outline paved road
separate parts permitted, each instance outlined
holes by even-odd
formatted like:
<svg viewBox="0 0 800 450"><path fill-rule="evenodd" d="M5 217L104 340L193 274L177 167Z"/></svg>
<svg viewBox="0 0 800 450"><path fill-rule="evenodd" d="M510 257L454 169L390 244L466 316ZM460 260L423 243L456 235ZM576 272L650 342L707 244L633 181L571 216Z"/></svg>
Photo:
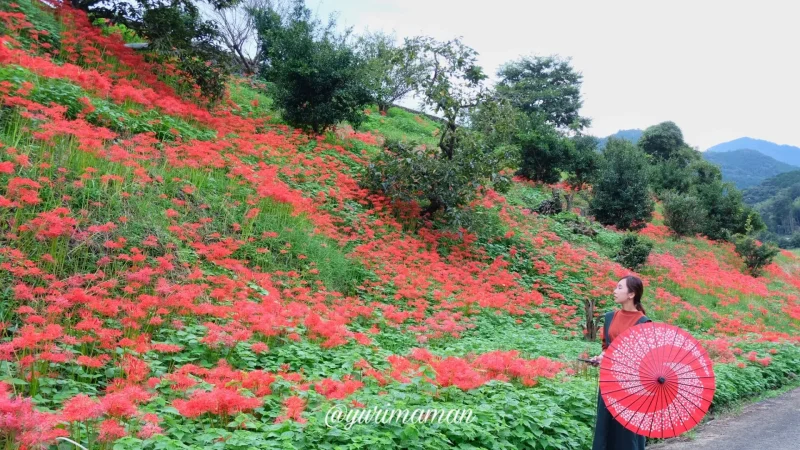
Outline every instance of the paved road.
<svg viewBox="0 0 800 450"><path fill-rule="evenodd" d="M739 415L712 420L697 427L694 440L689 441L681 436L652 446L647 446L648 450L752 450L756 449L783 450L800 450L800 387L777 397L744 407Z"/></svg>

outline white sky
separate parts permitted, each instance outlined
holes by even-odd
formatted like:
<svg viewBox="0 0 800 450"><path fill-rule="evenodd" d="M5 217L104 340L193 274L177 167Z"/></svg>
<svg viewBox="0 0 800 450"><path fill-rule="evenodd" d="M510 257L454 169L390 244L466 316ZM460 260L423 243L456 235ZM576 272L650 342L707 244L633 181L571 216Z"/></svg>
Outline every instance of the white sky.
<svg viewBox="0 0 800 450"><path fill-rule="evenodd" d="M485 71L493 77L499 64L526 54L537 55L559 54L572 59L572 66L583 74L583 114L594 121L589 133L603 137L621 129L642 128L670 119L682 129L686 142L702 151L715 144L746 136L800 147L800 53L800 29L797 25L800 2L768 0L623 1L619 0L570 1L566 0L534 1L496 0L470 4L464 1L438 0L306 0L306 5L322 18L337 10L339 26L354 26L356 33L368 29L395 32L399 40L404 36L429 35L442 40L459 36L479 53L479 60Z"/></svg>

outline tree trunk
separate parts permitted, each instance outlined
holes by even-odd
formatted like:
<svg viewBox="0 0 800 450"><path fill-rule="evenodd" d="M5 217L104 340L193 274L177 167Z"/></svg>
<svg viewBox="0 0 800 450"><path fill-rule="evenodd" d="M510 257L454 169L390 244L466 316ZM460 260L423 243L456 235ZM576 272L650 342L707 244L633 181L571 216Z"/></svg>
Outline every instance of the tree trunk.
<svg viewBox="0 0 800 450"><path fill-rule="evenodd" d="M572 205L574 197L574 192L570 192L566 197L566 210L570 213L572 209Z"/></svg>
<svg viewBox="0 0 800 450"><path fill-rule="evenodd" d="M431 217L436 212L443 206L437 199L430 199L430 205L423 210L422 209L420 216L423 217Z"/></svg>
<svg viewBox="0 0 800 450"><path fill-rule="evenodd" d="M595 303L593 299L584 299L585 312L586 318L586 322L584 330L584 336L587 341L595 341L597 338L597 333L599 329L599 324L595 323L594 317L595 307Z"/></svg>
<svg viewBox="0 0 800 450"><path fill-rule="evenodd" d="M245 56L239 46L234 46L235 53L245 71L249 74L255 74L255 69L253 65L249 59Z"/></svg>

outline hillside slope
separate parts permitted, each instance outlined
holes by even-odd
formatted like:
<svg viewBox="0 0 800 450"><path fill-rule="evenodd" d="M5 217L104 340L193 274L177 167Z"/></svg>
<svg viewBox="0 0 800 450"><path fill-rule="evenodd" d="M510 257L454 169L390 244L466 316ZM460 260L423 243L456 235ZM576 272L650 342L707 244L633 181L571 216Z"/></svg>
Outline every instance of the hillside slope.
<svg viewBox="0 0 800 450"><path fill-rule="evenodd" d="M617 138L627 140L633 143L637 143L643 134L643 130L637 129L630 129L628 130L621 130L609 136L604 137L599 139L598 146L599 149L604 149L607 142L609 138Z"/></svg>
<svg viewBox="0 0 800 450"><path fill-rule="evenodd" d="M755 205L767 201L776 196L783 190L792 188L800 183L800 170L789 171L782 173L765 180L758 185L748 188L743 191L743 199L747 204Z"/></svg>
<svg viewBox="0 0 800 450"><path fill-rule="evenodd" d="M487 190L470 208L468 229L419 221L417 205L397 205L358 186L359 176L385 136L408 136L435 143L436 125L397 108L384 116L371 112L361 129L310 137L279 123L261 86L246 80L232 80L229 101L211 111L180 97L155 68L113 36L103 36L80 12L59 8L55 17L26 0L0 5L0 217L4 232L0 247L0 401L5 420L0 426L0 445L10 449L54 444L64 436L91 448L137 449L362 448L587 448L592 438L598 372L576 363L575 358L600 353L600 342L583 340L584 300L598 301L598 315L614 307L610 297L619 278L630 273L610 258L617 252L623 234L594 224L594 238L573 233L574 212L546 218L530 211L554 189L518 179L506 196ZM673 240L658 217L640 233L656 245L640 276L646 281L644 304L651 319L673 323L700 337L716 365L715 407L785 384L799 371L800 261L784 251L760 279L741 274L743 263L730 247L699 238ZM328 423L330 408L387 408L470 409L472 421L458 424Z"/></svg>
<svg viewBox="0 0 800 450"><path fill-rule="evenodd" d="M763 154L757 150L742 149L724 152L702 152L703 158L720 166L724 181L732 181L738 189L745 189L759 184L769 178L782 173L798 170L798 167L783 163Z"/></svg>
<svg viewBox="0 0 800 450"><path fill-rule="evenodd" d="M757 151L781 162L795 166L800 166L800 148L789 145L781 145L768 141L746 137L742 137L731 141L715 145L706 150L708 152L726 152L744 149L749 149Z"/></svg>

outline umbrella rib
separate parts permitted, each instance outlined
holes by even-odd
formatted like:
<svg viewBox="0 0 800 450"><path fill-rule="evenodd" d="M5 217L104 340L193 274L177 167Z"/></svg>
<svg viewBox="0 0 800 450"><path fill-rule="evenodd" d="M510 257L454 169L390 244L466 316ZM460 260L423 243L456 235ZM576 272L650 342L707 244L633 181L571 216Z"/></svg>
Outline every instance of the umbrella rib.
<svg viewBox="0 0 800 450"><path fill-rule="evenodd" d="M695 407L702 411L702 407L701 407L697 405L685 396L681 394L679 389L678 388L674 388L676 397L680 396ZM682 402L678 402L681 406L693 419L695 423L696 426L700 423L698 421L694 419L690 412Z"/></svg>
<svg viewBox="0 0 800 450"><path fill-rule="evenodd" d="M618 374L616 373L632 376L638 378L636 379L640 379L642 378L640 374L635 374L616 369L606 369L609 371L615 374Z"/></svg>
<svg viewBox="0 0 800 450"><path fill-rule="evenodd" d="M673 403L669 403L665 408L669 417L669 424L672 431L673 436L677 436L674 423L676 423L672 417L672 409ZM662 387L663 389L666 396L668 392L667 390L671 387L666 384ZM663 419L662 421L662 438L663 436Z"/></svg>
<svg viewBox="0 0 800 450"><path fill-rule="evenodd" d="M671 380L670 379L670 383L678 385L691 387L704 389L705 390L715 390L715 388L713 388L702 386L698 386L693 384L681 383Z"/></svg>
<svg viewBox="0 0 800 450"><path fill-rule="evenodd" d="M641 388L635 392L631 393L617 401L617 403L619 403L628 398L634 395L638 395L641 391L646 390L643 386L642 388ZM619 390L618 391L614 391L614 392L618 392ZM620 390L624 390L626 389L622 389ZM605 393L607 394L611 393L609 392L610 393Z"/></svg>
<svg viewBox="0 0 800 450"><path fill-rule="evenodd" d="M637 371L642 372L649 377L658 378L657 374L657 370L654 371L655 368L650 365L650 361L644 357L642 359L645 363L640 363L638 368L637 366L636 368L630 367ZM633 340L636 349L648 350L648 348L641 344L639 339ZM645 355L649 352L645 351L644 353Z"/></svg>
<svg viewBox="0 0 800 450"><path fill-rule="evenodd" d="M640 390L634 393L628 395L619 400L617 403L621 403L624 400L631 396L639 394L643 389L640 389ZM623 411L618 412L613 418L616 420L617 418ZM633 408L623 407L626 410L633 410ZM646 402L646 397L640 396L640 399L644 399Z"/></svg>
<svg viewBox="0 0 800 450"><path fill-rule="evenodd" d="M655 374L656 378L660 378L664 375L663 370L664 345L660 345L654 349L656 353L655 357L652 361L655 366ZM649 327L652 331L653 335L656 336L656 331L657 325L650 323ZM652 432L652 422L651 424L651 428L650 432ZM663 419L662 421L662 429L663 427ZM657 344L657 337L656 339L656 346ZM658 390L661 392L661 389Z"/></svg>
<svg viewBox="0 0 800 450"><path fill-rule="evenodd" d="M661 424L660 431L661 429L661 434L663 437L664 427L664 416L665 416L663 411L668 408L664 407L662 403L662 407L659 411L661 412L660 417L661 415ZM665 398L665 393L663 388L663 384L657 387L660 402L662 398ZM651 419L651 426L649 432L648 430L648 435L652 435L654 420Z"/></svg>
<svg viewBox="0 0 800 450"><path fill-rule="evenodd" d="M669 347L669 352L664 360L664 361L668 362L672 360L673 356L673 353L676 347L675 344L675 340L676 340L679 333L678 329L677 328L672 331L674 331L673 340ZM666 344L663 339L663 335L662 338L662 343Z"/></svg>
<svg viewBox="0 0 800 450"><path fill-rule="evenodd" d="M700 356L696 357L688 363L684 364L691 368L686 371L680 373L676 372L676 375L687 373L693 370L690 366L693 363L704 356L704 352L700 352ZM687 353L678 361L674 364L683 364L683 360L685 359L687 355L692 354L692 351L696 349L699 345L699 342L695 340L694 345L691 350L687 351Z"/></svg>
<svg viewBox="0 0 800 450"><path fill-rule="evenodd" d="M699 424L699 423L694 417L691 412L686 407L682 402L674 402L679 404L684 410L690 418L694 421L695 425L693 425L693 427ZM679 389L675 388L675 396L677 397L679 393ZM667 388L670 389L674 389L671 385ZM684 424L684 428L688 431L688 429ZM674 432L674 428L673 426L673 430Z"/></svg>
<svg viewBox="0 0 800 450"><path fill-rule="evenodd" d="M642 343L642 347L647 350L644 360L646 367L648 367L650 373L655 379L659 378L662 374L659 365L659 360L651 357L647 359L647 356L653 351L659 352L659 347L649 347L645 344L646 340ZM651 323L647 324L642 324L641 326L645 327L641 333L645 333L644 329L645 330L653 330L651 331L654 335L656 331L652 329L656 327Z"/></svg>
<svg viewBox="0 0 800 450"><path fill-rule="evenodd" d="M670 352L667 358L667 361L671 361L673 357L673 353L676 348L675 343L676 340L679 334L679 333L678 329L674 329L675 333L674 334L672 343L670 345Z"/></svg>
<svg viewBox="0 0 800 450"><path fill-rule="evenodd" d="M625 390L628 390L628 388L621 388L611 391L605 392L606 395L618 392ZM658 382L656 381L652 381L654 382L645 383L641 383L640 386L645 387L650 386ZM600 381L603 382L615 382L613 381ZM634 394L637 394L641 391L638 391Z"/></svg>
<svg viewBox="0 0 800 450"><path fill-rule="evenodd" d="M707 354L705 354L705 355L701 353L701 355L695 358L687 364L685 366L690 368L679 372L675 372L676 375L682 375L696 370L691 367L691 365L696 361L697 361L705 356L707 356Z"/></svg>
<svg viewBox="0 0 800 450"><path fill-rule="evenodd" d="M604 356L604 359L607 358L611 361L619 364L634 371L637 371L637 368L631 366L626 363L621 361L622 360L615 359L609 356Z"/></svg>
<svg viewBox="0 0 800 450"><path fill-rule="evenodd" d="M681 391L676 388L675 391L676 397L679 396L681 397L693 406L704 413L707 411L703 411L702 407L697 405L689 399L679 392ZM695 424L694 426L698 425L700 422L695 419L691 413L682 402L678 402L681 406L693 420Z"/></svg>
<svg viewBox="0 0 800 450"><path fill-rule="evenodd" d="M689 398L680 392L679 388L678 390L676 390L677 395L681 396L683 398L697 408L701 410L702 410L702 407L696 404Z"/></svg>
<svg viewBox="0 0 800 450"><path fill-rule="evenodd" d="M691 351L695 349L697 347L698 343L693 337L692 339L694 340L693 344L694 344L692 348L688 350L686 354L678 361L674 362L677 364L682 363L682 362L686 357L686 355L691 354ZM674 337L673 343L673 347L677 347L675 346L675 341L680 334L676 329L675 339ZM687 340L685 336L680 335L682 336L685 342ZM682 350L683 350L683 347L678 347Z"/></svg>
<svg viewBox="0 0 800 450"><path fill-rule="evenodd" d="M604 356L604 358L607 358L613 362L615 362L628 368L634 371L638 371L638 368L632 366L618 359L615 359L609 356ZM648 373L647 375L652 376L652 375ZM613 350L615 350L614 348L611 353L613 354ZM652 378L656 378L658 377L654 377Z"/></svg>
<svg viewBox="0 0 800 450"><path fill-rule="evenodd" d="M648 405L647 409L649 410L656 396L654 395L652 395L650 399L650 403ZM641 431L641 422L640 420L638 427L637 425L637 430L636 434L640 434L639 431L640 429ZM651 427L649 432L648 430L648 434L651 432L652 428L652 417L651 419Z"/></svg>
<svg viewBox="0 0 800 450"><path fill-rule="evenodd" d="M646 390L643 384L640 389L635 392L631 393L628 395L617 401L617 403L620 403L626 399L632 396L637 395L644 390ZM619 411L613 418L616 420L617 418L623 411ZM645 402L647 398L643 396L640 396L640 401L642 398ZM634 410L633 408L623 407L626 410ZM651 405L652 403L652 397L654 396L651 396ZM618 391L613 391L616 392Z"/></svg>

